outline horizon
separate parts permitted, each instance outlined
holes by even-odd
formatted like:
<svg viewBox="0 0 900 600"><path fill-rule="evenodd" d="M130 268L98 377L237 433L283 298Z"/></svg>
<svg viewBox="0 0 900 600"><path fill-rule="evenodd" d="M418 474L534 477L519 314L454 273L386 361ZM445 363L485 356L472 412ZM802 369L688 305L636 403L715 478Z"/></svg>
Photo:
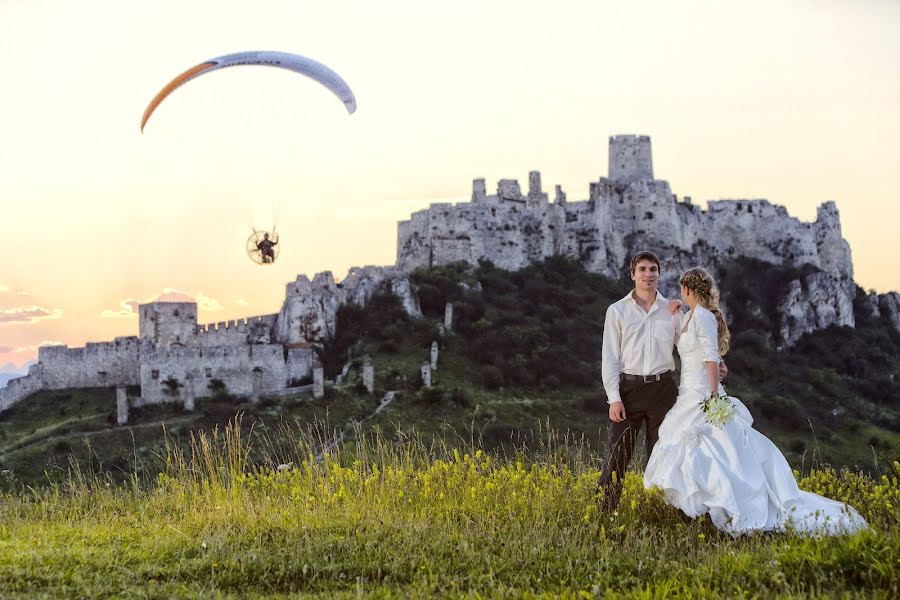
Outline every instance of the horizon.
<svg viewBox="0 0 900 600"><path fill-rule="evenodd" d="M651 136L655 175L671 184L672 192L705 208L708 199L766 199L802 221L813 221L819 204L834 199L840 212L843 238L851 245L856 283L882 293L900 289L900 247L884 249L898 216L900 145L900 79L894 75L900 54L900 5L884 0L767 2L725 6L708 2L575 3L551 9L539 3L459 3L448 9L409 2L323 7L280 1L259 9L226 2L158 3L150 11L106 0L87 0L72 6L44 0L11 0L0 5L0 75L11 84L0 99L0 185L7 235L0 237L0 364L31 361L45 341L76 346L138 333L134 305L170 292L195 297L201 324L278 312L286 285L299 275L330 271L341 279L352 266L394 264L398 221L434 202L468 201L474 178L527 181L529 170L540 170L545 191L560 183L572 202L588 198L588 183L607 173L607 138L621 133ZM167 80L207 58L255 48L296 52L322 62L343 76L355 93L359 109L351 117L329 92L307 78L277 69L231 68L193 80L162 102L141 136L140 114ZM250 226L268 229L274 220L282 237L281 256L273 266L257 267L243 253Z"/></svg>

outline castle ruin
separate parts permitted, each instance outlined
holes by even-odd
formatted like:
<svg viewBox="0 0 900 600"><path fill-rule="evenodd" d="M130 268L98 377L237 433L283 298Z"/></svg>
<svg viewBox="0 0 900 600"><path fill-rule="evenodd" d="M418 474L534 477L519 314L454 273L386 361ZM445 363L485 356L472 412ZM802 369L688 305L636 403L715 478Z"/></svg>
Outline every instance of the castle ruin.
<svg viewBox="0 0 900 600"><path fill-rule="evenodd" d="M589 270L615 278L626 277L629 258L639 250L652 249L664 262L660 289L667 295L675 294L677 274L696 263L715 269L730 258L745 256L776 264L809 265L814 268L790 284L786 298L773 298L781 318L775 333L789 346L805 333L833 325L854 326L853 300L856 292L849 244L842 238L839 215L834 201L821 204L814 222L803 222L789 215L785 208L761 199L735 199L710 201L706 210L673 194L667 181L654 179L650 138L646 136L623 135L610 137L608 175L589 184L587 200L569 201L560 186L555 186L553 202L543 190L540 172L531 171L525 194L515 179L499 180L495 194L488 194L485 179L474 179L470 202L432 204L398 224L397 262L391 267L354 267L339 284L328 271L309 279L303 274L286 286L285 300L280 313L198 326L196 303L154 302L139 306L139 335L75 348L56 346L40 348L38 363L31 366L27 375L10 381L0 392L0 412L39 390L107 386L141 386L133 405L180 402L190 409L195 399L211 395L210 382L218 379L231 393L252 397L289 388L301 380L311 379L316 368L313 346L334 335L338 307L349 302L364 305L380 289L398 296L408 314L420 317L417 297L407 275L415 269L464 261L474 264L486 258L502 269L516 270L555 254L578 260ZM900 293L869 295L866 308L874 315L883 315L900 330Z"/></svg>

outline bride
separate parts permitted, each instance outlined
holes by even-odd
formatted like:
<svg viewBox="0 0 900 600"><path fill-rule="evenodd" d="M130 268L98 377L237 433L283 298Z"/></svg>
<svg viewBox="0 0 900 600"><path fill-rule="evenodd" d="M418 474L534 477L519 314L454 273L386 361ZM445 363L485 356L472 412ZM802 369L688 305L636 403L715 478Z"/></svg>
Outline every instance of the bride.
<svg viewBox="0 0 900 600"><path fill-rule="evenodd" d="M677 401L660 426L658 440L649 459L644 478L644 486L662 488L669 503L693 518L708 513L717 528L734 536L758 530L792 530L804 533L842 534L854 532L869 527L857 511L846 505L799 489L788 463L774 444L751 426L753 421L749 411L737 398L725 396L718 379L718 363L729 347L729 333L724 317L718 306L718 293L711 275L701 267L694 267L682 274L679 281L684 302L689 308L677 344L681 360L681 379Z"/></svg>

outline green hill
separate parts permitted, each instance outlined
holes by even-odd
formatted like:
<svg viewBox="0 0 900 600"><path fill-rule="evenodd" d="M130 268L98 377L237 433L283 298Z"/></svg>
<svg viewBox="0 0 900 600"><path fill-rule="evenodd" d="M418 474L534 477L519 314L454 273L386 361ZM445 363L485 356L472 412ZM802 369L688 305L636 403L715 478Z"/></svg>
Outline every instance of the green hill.
<svg viewBox="0 0 900 600"><path fill-rule="evenodd" d="M345 386L329 387L325 399L315 401L307 394L272 396L254 404L216 388L214 398L200 399L193 414L169 404L132 410L128 426L115 426L115 392L105 389L40 392L0 415L0 465L8 484L63 481L71 466L109 471L122 480L133 474L149 478L165 467L167 441L185 448L196 431L222 431L230 418L241 411L244 435L261 440L250 449L252 460L272 466L305 459L318 448L299 448L294 440L301 431L320 441L319 448L341 432L347 440L360 431L376 429L389 438L412 436L463 446L476 442L486 450L510 454L526 444L532 448L553 443L552 431L579 441L599 460L606 440L606 399L599 381L602 325L607 305L628 293L628 284L585 271L578 263L556 257L517 272L506 272L486 263L475 267L459 264L413 273L425 318L411 320L391 294L377 294L364 309L351 304L338 311L337 336L321 351L327 377L334 377L349 357L358 366L368 356L376 368L376 394L366 394L353 370ZM857 328L833 327L804 337L795 347L780 352L772 328L771 301L799 271L750 261L735 261L722 282L723 298L732 312L733 345L728 357L728 392L742 398L755 416L757 428L774 440L798 469L820 464L852 466L875 472L900 454L900 333L857 310ZM431 388L421 388L419 369L435 339L440 340L440 357ZM442 337L437 327L447 301L454 303L453 330ZM375 414L387 390L397 391L395 398Z"/></svg>

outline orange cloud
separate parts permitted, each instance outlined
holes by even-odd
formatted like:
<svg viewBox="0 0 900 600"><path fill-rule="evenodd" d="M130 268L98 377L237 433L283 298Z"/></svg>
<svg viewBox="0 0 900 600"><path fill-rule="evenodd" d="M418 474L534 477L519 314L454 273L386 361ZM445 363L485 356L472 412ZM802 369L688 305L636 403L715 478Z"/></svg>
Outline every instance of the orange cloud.
<svg viewBox="0 0 900 600"><path fill-rule="evenodd" d="M42 320L60 319L63 314L63 309L49 309L34 305L27 307L17 307L0 310L0 324L9 324L13 323L26 324L32 324Z"/></svg>

